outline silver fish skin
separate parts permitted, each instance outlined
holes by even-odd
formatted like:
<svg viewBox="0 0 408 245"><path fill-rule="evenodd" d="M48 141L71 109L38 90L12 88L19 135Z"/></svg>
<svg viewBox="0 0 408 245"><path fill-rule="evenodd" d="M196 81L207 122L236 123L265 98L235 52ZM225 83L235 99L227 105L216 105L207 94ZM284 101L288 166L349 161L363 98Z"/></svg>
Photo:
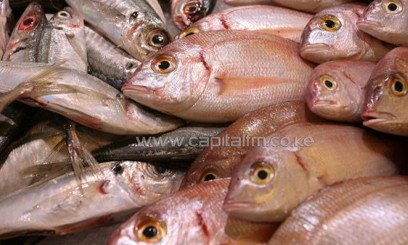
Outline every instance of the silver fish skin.
<svg viewBox="0 0 408 245"><path fill-rule="evenodd" d="M302 35L302 39L300 47L300 54L305 59L319 64L328 61L340 59L350 59L377 62L394 47L379 40L359 30L357 26L357 22L364 13L366 6L362 4L344 4L338 6L332 7L324 10L316 14L307 25Z"/></svg>
<svg viewBox="0 0 408 245"><path fill-rule="evenodd" d="M0 84L0 92L4 94L0 99L0 104L9 103L7 100L12 100L19 99L32 106L38 106L62 115L82 125L108 133L124 135L127 134L136 135L157 134L172 130L182 125L180 120L160 114L147 111L132 101L127 99L118 91L104 82L92 76L75 71L67 69L49 66L48 64L41 64L0 62L0 79L9 79L10 83L4 83Z"/></svg>
<svg viewBox="0 0 408 245"><path fill-rule="evenodd" d="M12 11L9 5L9 0L2 0L0 3L0 57L1 59L6 49L6 46L8 42L9 38L9 34L10 30L9 29L9 25L8 21L12 15L11 11Z"/></svg>
<svg viewBox="0 0 408 245"><path fill-rule="evenodd" d="M140 65L141 62L132 57L109 41L88 27L85 27L87 56L90 68L90 73L95 76L106 82L110 85L118 89L120 89L125 81L133 74Z"/></svg>
<svg viewBox="0 0 408 245"><path fill-rule="evenodd" d="M142 60L150 54L155 52L162 47L169 43L170 39L168 34L165 29L165 25L148 3L144 0L137 1L129 0L88 0L84 1L80 0L67 0L67 3L73 8L82 14L84 18L92 27L119 47L125 50L136 59Z"/></svg>
<svg viewBox="0 0 408 245"><path fill-rule="evenodd" d="M182 171L166 169L160 165L140 162L124 161L126 162L110 162L100 164L97 170L90 169L84 173L83 183L79 185L77 180L73 173L67 174L48 181L37 184L5 196L0 197L0 211L5 218L0 227L0 237L4 237L16 235L23 233L47 233L65 234L97 226L112 220L113 215L134 210L149 204L178 190L183 175Z"/></svg>
<svg viewBox="0 0 408 245"><path fill-rule="evenodd" d="M408 1L404 0L393 1L385 0L374 0L367 8L362 16L357 23L358 28L374 37L389 43L399 46L408 46Z"/></svg>
<svg viewBox="0 0 408 245"><path fill-rule="evenodd" d="M216 0L171 0L171 9L173 21L179 28L179 29L183 30L188 27L192 25L193 23L206 16L210 13L216 4Z"/></svg>
<svg viewBox="0 0 408 245"><path fill-rule="evenodd" d="M41 34L45 26L47 21L42 6L34 2L29 5L20 18L15 27L6 46L6 50L2 58L3 61L28 62L36 62L38 58L38 51L40 39Z"/></svg>
<svg viewBox="0 0 408 245"><path fill-rule="evenodd" d="M61 68L62 67L86 73L88 69L85 40L84 21L81 16L71 8L68 7L63 10L56 13L47 24L43 32L38 55L39 57L38 62L53 64L55 63L59 63Z"/></svg>

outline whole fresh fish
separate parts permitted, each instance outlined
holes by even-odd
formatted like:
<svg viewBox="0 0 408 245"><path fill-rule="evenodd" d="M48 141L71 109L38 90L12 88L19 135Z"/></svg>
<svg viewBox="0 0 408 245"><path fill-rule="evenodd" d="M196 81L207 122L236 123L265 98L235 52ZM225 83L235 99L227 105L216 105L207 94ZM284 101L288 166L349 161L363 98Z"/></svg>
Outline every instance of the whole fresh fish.
<svg viewBox="0 0 408 245"><path fill-rule="evenodd" d="M341 59L347 59L371 61L379 61L386 53L392 49L392 46L386 44L379 40L374 38L358 29L356 24L358 20L364 13L366 6L358 4L345 4L326 9L318 13L310 21L304 31L302 36L302 40L300 48L300 53L303 58L317 63L321 63L332 60Z"/></svg>
<svg viewBox="0 0 408 245"><path fill-rule="evenodd" d="M287 39L261 33L241 31L214 31L212 32L204 32L177 40L162 49L142 63L141 68L137 70L133 77L124 84L122 90L126 96L138 102L154 109L192 121L207 122L225 122L234 121L249 112L270 105L288 101L303 101L307 78L312 74L313 66L299 57L296 43ZM287 70L287 66L293 66L297 69Z"/></svg>
<svg viewBox="0 0 408 245"><path fill-rule="evenodd" d="M187 172L186 176L182 184L182 188L200 183L206 181L214 179L231 177L234 169L240 162L245 155L254 147L258 145L257 137L265 137L284 127L295 123L308 121L309 122L319 122L320 119L316 118L307 108L304 102L287 102L274 105L257 110L246 115L232 124L211 140L211 145L205 149L195 160Z"/></svg>
<svg viewBox="0 0 408 245"><path fill-rule="evenodd" d="M171 0L171 12L174 23L182 30L188 27L200 19L208 15L212 10L215 5L216 0Z"/></svg>
<svg viewBox="0 0 408 245"><path fill-rule="evenodd" d="M229 219L226 213L222 211L222 203L229 183L229 179L222 179L205 183L183 190L142 209L126 222L119 227L111 236L107 244L110 245L123 245L146 244L150 243L159 244L239 244L240 240L246 240L248 244L255 244L264 243L264 240L271 236L276 228L275 224L258 224L241 221L236 221Z"/></svg>
<svg viewBox="0 0 408 245"><path fill-rule="evenodd" d="M71 8L67 7L55 14L47 24L42 34L41 42L39 48L39 62L52 64L56 63L60 63L62 68L63 67L86 73L88 69L87 66L87 54L85 41L84 20Z"/></svg>
<svg viewBox="0 0 408 245"><path fill-rule="evenodd" d="M230 187L223 207L231 216L253 221L277 222L285 219L293 209L318 190L340 181L362 177L395 175L406 163L405 159L407 144L406 139L388 138L363 129L352 126L338 125L319 125L299 123L284 128L271 136L269 146L256 148L248 154L236 168L233 174Z"/></svg>
<svg viewBox="0 0 408 245"><path fill-rule="evenodd" d="M367 86L367 91L362 116L365 126L369 127L378 131L397 135L408 136L408 115L404 112L407 107L408 79L407 81L408 73L408 48L399 47L393 50L386 55L375 67L370 80Z"/></svg>
<svg viewBox="0 0 408 245"><path fill-rule="evenodd" d="M162 135L153 137L133 137L124 141L116 142L91 153L99 161L132 160L155 162L157 161L162 162L193 161L203 149L206 144L208 145L211 140L211 137L215 136L225 128L219 127L183 127Z"/></svg>
<svg viewBox="0 0 408 245"><path fill-rule="evenodd" d="M273 245L300 245L313 244L317 245L332 244L408 244L408 237L405 231L408 226L408 215L406 209L408 202L408 180L405 176L393 177L362 178L341 183L325 189L310 198L293 211L290 217L281 225L268 244Z"/></svg>
<svg viewBox="0 0 408 245"><path fill-rule="evenodd" d="M0 3L0 58L2 57L6 49L6 46L8 42L9 38L10 31L9 28L9 21L12 15L11 11L12 11L9 5L9 0L2 0Z"/></svg>
<svg viewBox="0 0 408 245"><path fill-rule="evenodd" d="M147 111L132 101L127 99L118 91L95 77L72 70L41 64L32 64L22 63L16 64L8 62L4 62L0 64L0 78L9 82L0 84L0 92L4 92L0 100L0 104L6 104L13 100L18 99L30 105L40 107L60 114L78 123L91 128L97 129L104 132L116 134L132 134L137 135L156 134L172 130L178 127L182 124L180 120L156 113Z"/></svg>
<svg viewBox="0 0 408 245"><path fill-rule="evenodd" d="M408 1L404 0L393 1L375 0L368 7L357 23L358 28L374 37L375 37L386 42L400 46L408 46L408 12L407 7Z"/></svg>
<svg viewBox="0 0 408 245"><path fill-rule="evenodd" d="M356 122L361 122L361 113L365 96L365 88L370 78L372 72L376 64L372 62L364 61L342 60L337 60L324 63L316 67L310 80L306 94L308 106L311 111L324 118L337 121Z"/></svg>
<svg viewBox="0 0 408 245"><path fill-rule="evenodd" d="M131 77L131 76L141 64L141 62L132 57L117 47L112 43L88 27L85 28L86 40L86 47L88 60L90 68L90 73L95 76L106 82L112 86L120 90L124 82Z"/></svg>
<svg viewBox="0 0 408 245"><path fill-rule="evenodd" d="M100 33L121 48L125 50L136 59L142 60L150 54L155 52L170 42L168 34L165 30L165 24L146 0L88 0L84 1L80 0L67 0L66 2L73 8L82 14L85 20L90 24Z"/></svg>
<svg viewBox="0 0 408 245"><path fill-rule="evenodd" d="M5 52L2 59L4 61L14 61L18 60L20 62L36 62L38 55L38 48L41 38L41 34L45 26L47 21L43 10L40 4L33 2L27 8L21 16L14 29L7 44Z"/></svg>
<svg viewBox="0 0 408 245"><path fill-rule="evenodd" d="M84 176L85 181L79 185L73 173L67 174L45 182L41 182L37 184L5 196L0 197L0 211L4 218L0 228L0 236L4 237L30 233L45 233L66 234L97 226L110 221L117 215L128 212L149 204L169 194L174 192L178 189L183 175L183 171L167 169L165 165L126 161L124 162L111 162L100 164L97 170L89 169Z"/></svg>
<svg viewBox="0 0 408 245"><path fill-rule="evenodd" d="M204 31L227 30L236 30L257 31L275 35L292 40L296 42L300 42L302 33L306 25L312 17L310 14L308 14L284 8L271 6L256 5L254 6L247 6L231 8L210 15L196 22L189 28L183 31L180 35L181 38L195 33Z"/></svg>

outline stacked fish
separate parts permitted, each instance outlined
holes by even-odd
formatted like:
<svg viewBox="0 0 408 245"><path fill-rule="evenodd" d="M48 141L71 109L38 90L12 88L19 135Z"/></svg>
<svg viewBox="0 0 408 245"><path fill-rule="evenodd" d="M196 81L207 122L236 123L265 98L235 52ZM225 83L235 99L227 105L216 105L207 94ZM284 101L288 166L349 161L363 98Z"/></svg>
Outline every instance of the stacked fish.
<svg viewBox="0 0 408 245"><path fill-rule="evenodd" d="M0 0L0 79L0 214L0 244L106 244L113 245L160 244L408 244L408 215L405 209L408 202L407 152L408 140L408 116L404 114L408 89L408 0L175 0L159 2L155 0L43 0L36 2L25 0Z"/></svg>

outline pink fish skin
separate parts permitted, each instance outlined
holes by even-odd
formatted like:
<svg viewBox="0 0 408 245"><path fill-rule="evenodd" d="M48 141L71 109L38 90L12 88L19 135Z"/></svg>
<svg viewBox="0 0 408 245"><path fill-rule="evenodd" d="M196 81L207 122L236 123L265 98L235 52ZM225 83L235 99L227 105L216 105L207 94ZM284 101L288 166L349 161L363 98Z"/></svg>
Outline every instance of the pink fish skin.
<svg viewBox="0 0 408 245"><path fill-rule="evenodd" d="M289 101L304 101L304 92L309 78L313 70L313 65L301 59L295 42L276 36L253 32L239 31L214 31L212 32L204 32L177 40L159 51L144 62L131 79L124 84L122 91L128 97L140 103L159 111L192 121L207 122L231 122L252 111L274 104ZM288 69L288 67L296 67L296 69Z"/></svg>

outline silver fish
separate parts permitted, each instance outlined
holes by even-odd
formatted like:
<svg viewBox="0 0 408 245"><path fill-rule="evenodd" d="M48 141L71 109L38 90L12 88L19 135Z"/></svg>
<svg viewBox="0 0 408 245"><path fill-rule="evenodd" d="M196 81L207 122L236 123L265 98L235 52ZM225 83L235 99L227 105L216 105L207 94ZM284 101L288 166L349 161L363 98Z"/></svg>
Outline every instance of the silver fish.
<svg viewBox="0 0 408 245"><path fill-rule="evenodd" d="M10 18L12 15L11 11L12 11L9 5L9 0L2 0L0 3L0 57L1 59L6 49L6 46L8 42L9 38L9 31L10 33L9 27L9 23Z"/></svg>

